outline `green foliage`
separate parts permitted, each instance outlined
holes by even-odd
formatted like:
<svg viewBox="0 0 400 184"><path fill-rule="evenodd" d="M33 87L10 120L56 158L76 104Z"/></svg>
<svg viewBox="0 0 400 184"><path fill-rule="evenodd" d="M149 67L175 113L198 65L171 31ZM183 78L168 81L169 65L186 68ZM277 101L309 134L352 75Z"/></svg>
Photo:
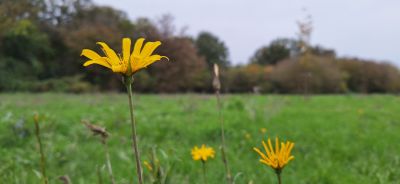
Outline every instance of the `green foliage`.
<svg viewBox="0 0 400 184"><path fill-rule="evenodd" d="M400 163L398 140L400 139L400 113L400 97L390 95L332 96L315 96L305 101L302 96L287 96L229 95L222 97L226 132L228 157L233 175L240 173L235 183L276 183L275 172L259 162L258 155L251 149L255 146L261 147L261 139L278 136L284 140L296 142L292 153L296 157L283 171L283 182L300 184L315 183L339 183L348 184L383 183L398 183L400 176L398 170ZM39 155L34 134L33 111L37 111L41 116L41 131L50 183L60 183L57 177L68 174L73 183L91 184L97 182L97 167L103 176L103 183L110 183L108 175L104 167L105 161L103 148L82 123L83 118L107 128L110 133L109 142L111 162L117 183L132 183L136 180L130 138L128 103L126 95L108 94L69 95L61 94L1 94L0 99L0 183L11 183L22 184L39 183L40 179L35 173L39 168ZM151 161L151 157L148 153L156 145L157 156L163 168L174 165L168 175L170 183L201 183L201 163L192 161L190 150L195 145L207 144L217 150L219 143L219 122L214 96L196 95L136 95L135 100L139 138L143 160ZM209 184L224 183L224 171L219 150L214 158L207 163ZM267 135L260 132L261 128L267 128ZM144 170L146 175L151 174L148 170Z"/></svg>
<svg viewBox="0 0 400 184"><path fill-rule="evenodd" d="M0 90L29 90L32 85L30 83L39 79L41 74L46 70L45 62L41 61L49 60L52 56L52 52L47 35L39 30L32 22L26 19L23 19L16 23L14 27L10 28L1 38L0 55L0 75L1 77Z"/></svg>
<svg viewBox="0 0 400 184"><path fill-rule="evenodd" d="M299 57L302 55L301 50L301 44L299 40L288 38L278 38L280 39L273 40L268 46L264 46L258 49L254 55L250 60L251 63L263 65L274 65L281 61L291 58ZM331 57L333 58L337 56L334 50L325 48L321 46L317 45L318 46L310 46L308 53L316 56L327 57Z"/></svg>
<svg viewBox="0 0 400 184"><path fill-rule="evenodd" d="M21 20L25 20L24 19L36 22L40 20L40 17L42 13L46 11L46 4L44 0L15 0L9 1L5 0L1 0L0 3L0 37L12 27Z"/></svg>
<svg viewBox="0 0 400 184"><path fill-rule="evenodd" d="M252 63L263 65L274 65L283 60L284 59L288 58L290 55L290 50L285 47L285 46L278 44L272 44L268 46L265 46L257 50L255 54L251 60Z"/></svg>
<svg viewBox="0 0 400 184"><path fill-rule="evenodd" d="M45 91L63 92L77 93L90 92L94 90L95 90L94 86L87 82L83 81L82 80L82 76L76 75L78 76L70 76L56 79L56 78L35 82L31 88L32 91L37 92L47 92Z"/></svg>
<svg viewBox="0 0 400 184"><path fill-rule="evenodd" d="M5 57L10 57L14 58L23 62L29 63L33 60L43 59L47 59L51 56L52 52L47 35L39 30L32 22L26 19L23 19L16 23L14 27L10 28L8 32L6 32L2 39L1 51Z"/></svg>
<svg viewBox="0 0 400 184"><path fill-rule="evenodd" d="M148 156L149 160L144 162L143 166L146 170L147 168L146 176L148 177L147 180L152 184L165 184L174 183L172 182L171 182L169 176L170 178L171 171L173 168L173 164L174 160L171 160L169 155L163 150L159 150L155 147L152 147ZM160 158L158 155L159 153L161 156Z"/></svg>
<svg viewBox="0 0 400 184"><path fill-rule="evenodd" d="M219 65L220 66L224 67L229 66L228 55L228 50L223 42L219 40L216 36L208 32L201 32L195 41L195 44L198 51L199 55L204 57L207 62L209 67L212 68L212 67L214 63Z"/></svg>
<svg viewBox="0 0 400 184"><path fill-rule="evenodd" d="M2 36L0 51L1 52L0 61L0 90L9 91L31 91L36 92L47 91L70 92L76 93L89 91L93 88L90 83L82 81L82 76L76 76L56 77L51 73L64 66L54 65L55 59L54 49L52 48L51 43L47 34L39 30L33 22L27 19L24 19L19 21Z"/></svg>
<svg viewBox="0 0 400 184"><path fill-rule="evenodd" d="M335 58L336 56L336 52L332 49L328 49L321 46L317 46L319 45L309 48L310 49L310 53L314 55L324 57L328 57Z"/></svg>
<svg viewBox="0 0 400 184"><path fill-rule="evenodd" d="M227 85L225 89L230 92L238 92L245 93L257 91L261 90L259 89L264 83L268 83L268 81L264 79L266 75L264 71L264 67L259 65L253 64L254 65L249 65L241 67L237 67L230 69L226 76L226 80L222 82L224 83L225 81Z"/></svg>

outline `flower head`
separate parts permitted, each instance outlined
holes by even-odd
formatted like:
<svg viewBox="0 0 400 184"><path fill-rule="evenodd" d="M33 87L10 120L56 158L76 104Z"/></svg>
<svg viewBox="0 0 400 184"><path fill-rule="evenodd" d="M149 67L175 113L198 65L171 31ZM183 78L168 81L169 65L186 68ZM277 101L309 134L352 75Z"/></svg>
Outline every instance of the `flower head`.
<svg viewBox="0 0 400 184"><path fill-rule="evenodd" d="M214 158L215 154L215 152L213 148L211 147L207 147L203 144L199 149L196 145L191 151L192 157L194 161L200 160L204 162L205 160L206 162L209 157L211 158Z"/></svg>
<svg viewBox="0 0 400 184"><path fill-rule="evenodd" d="M134 46L132 53L131 50L131 40L128 38L123 38L122 43L122 56L118 54L105 43L103 42L97 42L98 45L100 45L105 56L101 56L93 50L87 49L83 49L81 55L86 57L90 59L83 64L85 67L93 64L97 64L106 67L110 69L114 72L123 74L127 76L131 76L132 75L141 69L145 68L149 65L164 58L169 59L165 56L157 55L151 55L157 47L161 45L161 41L151 42L147 42L143 47L144 38L139 38L136 42Z"/></svg>
<svg viewBox="0 0 400 184"><path fill-rule="evenodd" d="M271 141L268 137L268 147L264 140L262 142L265 152L265 154L259 149L255 147L253 148L261 157L260 162L271 167L272 168L276 170L280 170L284 168L288 163L290 161L294 159L294 156L291 155L291 151L294 147L294 143L287 141L286 143L282 142L280 144L278 138L276 138L275 145L275 150L271 143Z"/></svg>
<svg viewBox="0 0 400 184"><path fill-rule="evenodd" d="M149 171L153 171L153 167L152 166L149 162L145 161L143 163L145 166Z"/></svg>
<svg viewBox="0 0 400 184"><path fill-rule="evenodd" d="M264 134L267 132L267 129L265 128L261 128L260 131L263 135Z"/></svg>
<svg viewBox="0 0 400 184"><path fill-rule="evenodd" d="M250 140L251 139L251 135L249 133L245 133L244 135L247 140Z"/></svg>
<svg viewBox="0 0 400 184"><path fill-rule="evenodd" d="M38 113L34 113L34 120L35 122L39 122L39 114Z"/></svg>

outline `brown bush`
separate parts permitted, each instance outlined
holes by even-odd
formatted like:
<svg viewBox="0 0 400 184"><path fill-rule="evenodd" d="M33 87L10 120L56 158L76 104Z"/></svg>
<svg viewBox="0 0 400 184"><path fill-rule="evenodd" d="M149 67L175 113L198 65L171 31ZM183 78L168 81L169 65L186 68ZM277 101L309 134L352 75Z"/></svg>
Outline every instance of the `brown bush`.
<svg viewBox="0 0 400 184"><path fill-rule="evenodd" d="M335 93L342 92L346 90L346 85L344 81L344 77L342 73L339 69L335 64L334 59L330 57L322 57L310 55L305 55L307 56L303 56L298 60L292 59L284 61L278 64L275 68L271 73L269 77L273 85L273 89L275 92L290 93Z"/></svg>
<svg viewBox="0 0 400 184"><path fill-rule="evenodd" d="M268 90L268 86L269 86L266 76L268 69L266 68L270 68L272 67L267 67L261 66L257 64L248 64L250 65L236 67L229 69L225 77L226 79L226 87L225 89L229 92L264 92Z"/></svg>
<svg viewBox="0 0 400 184"><path fill-rule="evenodd" d="M204 86L211 85L211 74L208 70L206 61L201 57L197 55L197 51L193 43L189 38L181 37L171 37L162 41L163 45L156 51L161 55L167 55L171 61L167 62L158 62L151 66L149 72L156 81L155 83L154 90L158 92L183 92L198 91L207 88Z"/></svg>
<svg viewBox="0 0 400 184"><path fill-rule="evenodd" d="M356 59L338 59L337 64L342 71L346 74L346 82L349 90L353 92L373 93L390 92L400 92L400 74L397 68L391 64L385 63L379 63L371 61L367 61Z"/></svg>

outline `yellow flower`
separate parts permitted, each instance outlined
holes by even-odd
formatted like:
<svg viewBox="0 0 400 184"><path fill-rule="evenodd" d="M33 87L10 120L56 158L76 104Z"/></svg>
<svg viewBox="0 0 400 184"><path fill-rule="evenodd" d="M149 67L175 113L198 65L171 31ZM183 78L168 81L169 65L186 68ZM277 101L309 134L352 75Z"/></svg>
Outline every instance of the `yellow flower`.
<svg viewBox="0 0 400 184"><path fill-rule="evenodd" d="M261 128L260 131L263 135L264 134L267 132L267 129L265 128Z"/></svg>
<svg viewBox="0 0 400 184"><path fill-rule="evenodd" d="M91 59L83 64L85 67L93 64L97 64L106 67L110 69L114 72L123 74L127 76L131 76L132 75L141 69L145 68L149 65L164 58L169 59L165 56L153 55L152 54L157 47L161 45L161 41L152 42L148 42L143 47L144 38L139 38L134 45L133 51L131 54L131 42L130 38L123 38L122 43L122 57L109 47L106 43L102 42L97 42L98 45L100 45L105 55L106 56L101 56L93 50L87 49L83 49L81 55Z"/></svg>
<svg viewBox="0 0 400 184"><path fill-rule="evenodd" d="M34 113L34 120L35 122L39 122L39 114L38 113Z"/></svg>
<svg viewBox="0 0 400 184"><path fill-rule="evenodd" d="M211 147L206 147L204 144L200 147L202 148L198 148L196 145L191 151L192 157L194 161L198 160L207 161L208 157L213 158L214 158L215 154L215 152L213 148Z"/></svg>
<svg viewBox="0 0 400 184"><path fill-rule="evenodd" d="M245 137L248 141L249 140L251 139L251 135L249 133L245 133Z"/></svg>
<svg viewBox="0 0 400 184"><path fill-rule="evenodd" d="M263 140L262 143L265 150L266 154L265 154L255 147L253 148L261 157L260 162L267 165L276 170L280 170L284 168L288 163L290 161L294 159L294 156L291 155L291 151L294 146L294 143L287 141L286 143L282 142L281 142L279 147L279 142L278 138L276 138L275 145L275 150L273 147L271 143L271 141L268 137L268 147L267 145Z"/></svg>
<svg viewBox="0 0 400 184"><path fill-rule="evenodd" d="M154 168L150 165L152 164L150 164L146 161L143 162L146 168L150 171L154 170L152 169Z"/></svg>

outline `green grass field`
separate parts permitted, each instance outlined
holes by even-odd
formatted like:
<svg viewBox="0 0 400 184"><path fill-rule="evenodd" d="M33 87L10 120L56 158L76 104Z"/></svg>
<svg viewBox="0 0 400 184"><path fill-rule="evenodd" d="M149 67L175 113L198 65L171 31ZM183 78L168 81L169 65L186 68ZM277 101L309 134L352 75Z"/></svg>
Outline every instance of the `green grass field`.
<svg viewBox="0 0 400 184"><path fill-rule="evenodd" d="M400 97L379 95L367 96L314 96L307 100L300 96L275 96L229 95L223 97L223 112L226 124L226 133L228 148L228 158L237 183L254 184L277 183L273 170L258 162L258 155L251 149L255 146L261 147L261 139L276 136L296 143L292 153L296 158L283 170L283 183L292 184L333 184L400 183ZM59 94L0 94L0 184L33 184L40 183L39 154L34 132L33 113L38 112L41 116L42 137L47 157L48 176L51 184L60 182L57 178L62 175L69 174L73 184L98 184L98 172L102 175L103 183L110 183L104 166L105 160L103 147L98 138L93 136L81 122L83 118L106 127L111 134L110 141L111 160L117 183L123 184L136 182L132 152L130 146L130 129L127 97L123 94L93 94L81 95ZM202 183L201 163L191 160L190 150L195 145L207 144L217 149L219 144L219 126L215 96L195 95L135 95L135 104L138 126L139 142L143 160L148 160L151 148L155 147L162 166L171 168L170 180L172 184L189 183ZM209 184L224 183L224 172L219 151L216 158L207 162ZM268 132L263 135L259 129L266 128ZM150 172L145 168L144 171L147 176Z"/></svg>

